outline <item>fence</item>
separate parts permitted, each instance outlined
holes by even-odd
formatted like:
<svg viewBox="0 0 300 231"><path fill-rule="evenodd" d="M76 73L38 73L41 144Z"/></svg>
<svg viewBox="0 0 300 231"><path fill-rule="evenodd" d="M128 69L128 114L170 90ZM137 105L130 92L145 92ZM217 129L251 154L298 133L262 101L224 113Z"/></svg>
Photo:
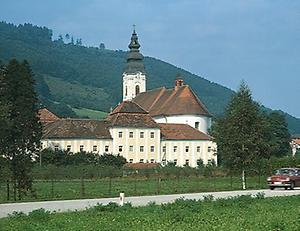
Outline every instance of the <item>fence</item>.
<svg viewBox="0 0 300 231"><path fill-rule="evenodd" d="M23 201L54 200L88 198L117 197L122 190L128 196L156 195L161 194L170 194L187 193L204 192L233 190L237 190L241 189L241 181L240 177L234 176L212 176L208 177L200 176L170 176L152 175L147 177L139 175L127 177L86 178L72 179L62 179L58 177L45 180L34 180L33 185L34 193L23 195L20 199ZM15 195L14 186L13 182L7 181L2 181L0 184L0 203L19 200ZM248 189L253 189L266 188L266 176L248 176L247 181Z"/></svg>

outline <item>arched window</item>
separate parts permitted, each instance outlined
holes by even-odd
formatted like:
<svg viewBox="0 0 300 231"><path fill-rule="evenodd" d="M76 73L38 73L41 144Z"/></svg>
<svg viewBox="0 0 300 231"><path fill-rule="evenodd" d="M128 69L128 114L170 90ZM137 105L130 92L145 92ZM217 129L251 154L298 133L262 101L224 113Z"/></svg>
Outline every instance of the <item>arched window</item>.
<svg viewBox="0 0 300 231"><path fill-rule="evenodd" d="M136 85L135 90L135 95L138 95L140 93L140 89L139 85Z"/></svg>

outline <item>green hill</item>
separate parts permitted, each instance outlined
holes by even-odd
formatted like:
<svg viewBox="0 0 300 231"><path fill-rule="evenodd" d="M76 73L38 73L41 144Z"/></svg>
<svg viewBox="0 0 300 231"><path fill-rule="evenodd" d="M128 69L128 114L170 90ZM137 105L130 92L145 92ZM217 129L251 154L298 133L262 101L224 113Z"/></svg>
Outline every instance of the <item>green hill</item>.
<svg viewBox="0 0 300 231"><path fill-rule="evenodd" d="M107 112L118 103L122 100L122 74L126 59L126 52L120 50L116 51L76 45L72 43L66 44L61 40L52 40L52 31L45 27L39 27L27 24L17 26L3 22L0 22L0 60L7 62L12 58L16 58L20 60L24 59L28 60L34 72L37 83L37 89L41 102L51 110L61 116L68 116L91 117L96 118L95 111L101 111L99 118L103 116L101 112ZM206 105L212 114L219 117L224 111L224 109L234 92L227 88L186 71L175 66L154 58L149 57L145 57L145 63L147 74L147 88L150 89L162 86L173 87L175 77L179 73L183 76L186 83L189 84L196 93ZM285 115L289 124L289 128L292 133L300 133L300 120L287 114Z"/></svg>

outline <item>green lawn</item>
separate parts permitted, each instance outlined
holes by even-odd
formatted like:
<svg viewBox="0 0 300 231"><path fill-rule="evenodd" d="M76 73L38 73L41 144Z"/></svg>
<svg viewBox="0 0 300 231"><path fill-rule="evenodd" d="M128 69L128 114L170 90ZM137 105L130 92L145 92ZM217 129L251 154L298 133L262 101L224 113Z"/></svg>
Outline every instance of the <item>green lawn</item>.
<svg viewBox="0 0 300 231"><path fill-rule="evenodd" d="M126 205L122 207L112 204L105 206L100 205L81 212L57 213L51 213L40 210L33 211L28 216L20 214L7 218L0 219L0 230L12 231L25 230L39 231L42 230L79 230L91 231L98 230L108 230L112 231L129 230L143 231L152 230L156 231L171 230L194 230L209 231L213 230L222 231L251 231L299 231L300 223L300 196L283 197L273 198L264 198L260 196L253 198L249 196L240 196L240 197L229 199L220 199L213 201L209 199L203 201L187 200L178 200L174 203L160 206L153 204L143 207L133 207Z"/></svg>
<svg viewBox="0 0 300 231"><path fill-rule="evenodd" d="M113 178L112 179L106 178L92 180L90 179L86 179L82 182L81 180L58 180L50 181L36 180L33 185L36 192L37 198L33 198L28 194L22 201L51 200L90 198L117 197L121 191L125 192L126 196L153 195L162 194L172 194L185 193L206 192L232 190L241 190L241 185L240 178L234 176L231 181L230 177L203 177L189 176L191 177L169 178L161 178L160 181L158 177L142 178L135 178L131 177ZM258 177L248 177L248 189L255 189L266 188L265 177L261 177L260 183ZM10 185L10 201L7 201L7 188L6 183L2 182L0 186L0 202L3 203L12 202L13 198L12 185Z"/></svg>

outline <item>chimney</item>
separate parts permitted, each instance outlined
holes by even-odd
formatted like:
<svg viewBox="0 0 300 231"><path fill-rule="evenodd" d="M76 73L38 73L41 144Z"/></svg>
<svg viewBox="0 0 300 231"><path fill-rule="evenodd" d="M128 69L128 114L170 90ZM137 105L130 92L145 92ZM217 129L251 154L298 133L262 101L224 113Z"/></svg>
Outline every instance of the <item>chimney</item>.
<svg viewBox="0 0 300 231"><path fill-rule="evenodd" d="M177 78L175 81L175 90L178 90L182 85L183 87L183 79L181 78Z"/></svg>

